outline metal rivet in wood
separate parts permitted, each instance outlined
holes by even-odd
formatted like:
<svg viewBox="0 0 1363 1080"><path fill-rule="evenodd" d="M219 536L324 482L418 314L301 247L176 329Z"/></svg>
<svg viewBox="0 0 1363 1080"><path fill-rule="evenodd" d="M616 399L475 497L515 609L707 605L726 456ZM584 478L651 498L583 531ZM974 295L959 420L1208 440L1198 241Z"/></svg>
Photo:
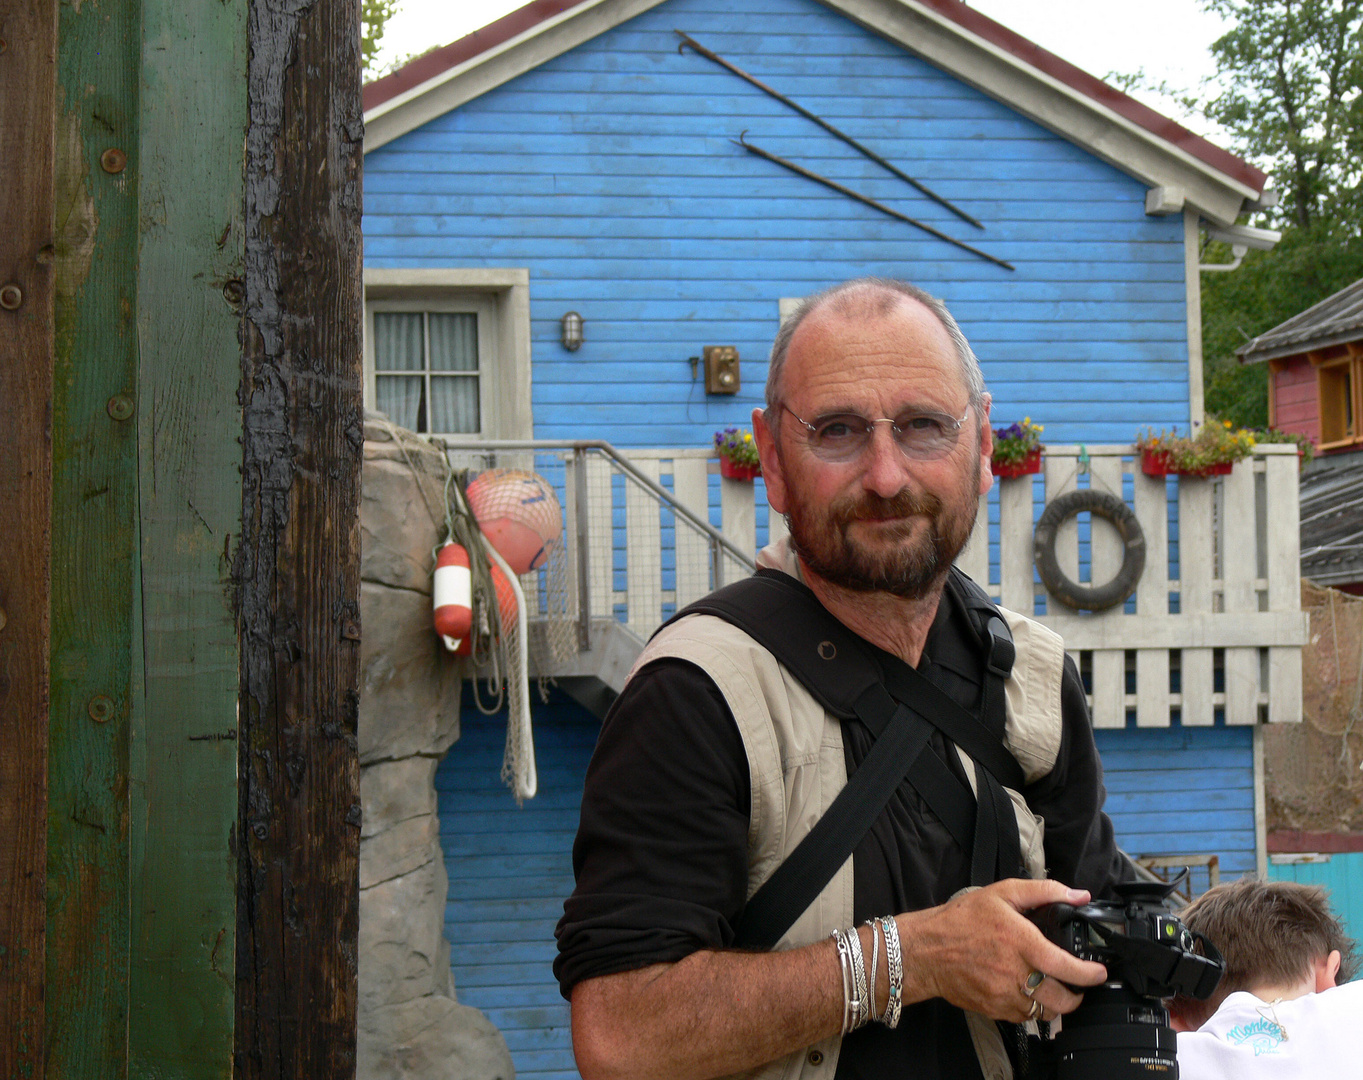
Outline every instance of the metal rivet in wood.
<svg viewBox="0 0 1363 1080"><path fill-rule="evenodd" d="M23 299L22 289L15 283L8 283L0 288L0 308L11 311L16 310L21 306Z"/></svg>
<svg viewBox="0 0 1363 1080"><path fill-rule="evenodd" d="M117 148L108 148L101 154L100 163L105 172L115 174L122 172L126 166L127 160L125 152Z"/></svg>
<svg viewBox="0 0 1363 1080"><path fill-rule="evenodd" d="M107 404L107 412L115 421L123 421L129 419L133 414L134 408L132 400L127 394L117 394L110 398Z"/></svg>
<svg viewBox="0 0 1363 1080"><path fill-rule="evenodd" d="M113 716L114 704L108 696L98 695L90 699L87 708L91 719L98 723L105 723Z"/></svg>

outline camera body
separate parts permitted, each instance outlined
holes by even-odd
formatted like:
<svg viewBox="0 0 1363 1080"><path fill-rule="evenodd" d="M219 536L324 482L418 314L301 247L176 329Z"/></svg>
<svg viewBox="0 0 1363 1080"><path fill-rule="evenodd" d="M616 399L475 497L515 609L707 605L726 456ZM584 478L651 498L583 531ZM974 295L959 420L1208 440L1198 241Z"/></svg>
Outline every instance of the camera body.
<svg viewBox="0 0 1363 1080"><path fill-rule="evenodd" d="M1119 899L1074 906L1057 902L1027 913L1050 941L1079 958L1105 964L1109 980L1100 987L1085 989L1082 1005L1063 1019L1061 1031L1054 1040L1032 1040L1028 1076L1041 1080L1148 1080L1152 1077L1178 1080L1174 1035L1162 999L1178 994L1205 1001L1215 990L1225 969L1221 956L1209 941L1188 929L1169 908L1168 899L1178 883L1130 882L1115 886Z"/></svg>

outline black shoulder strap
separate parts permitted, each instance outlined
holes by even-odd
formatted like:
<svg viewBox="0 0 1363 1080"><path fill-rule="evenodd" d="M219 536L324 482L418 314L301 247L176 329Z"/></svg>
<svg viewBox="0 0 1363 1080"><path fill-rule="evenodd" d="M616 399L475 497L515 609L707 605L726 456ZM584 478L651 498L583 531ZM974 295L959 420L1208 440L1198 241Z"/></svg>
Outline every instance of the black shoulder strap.
<svg viewBox="0 0 1363 1080"><path fill-rule="evenodd" d="M853 852L905 775L963 848L972 852L972 884L983 884L1020 872L1021 860L1012 805L995 775L1001 771L1005 782L1020 787L1022 771L995 733L920 674L905 666L897 673L900 693L891 696L881 667L862 640L837 621L802 583L779 571L761 570L754 577L729 585L679 612L673 620L695 613L708 613L735 624L768 649L830 713L842 719L858 718L877 736L871 750L821 819L748 902L736 930L736 946L770 949L809 905ZM937 727L982 765L978 802L935 753L924 753L932 726Z"/></svg>

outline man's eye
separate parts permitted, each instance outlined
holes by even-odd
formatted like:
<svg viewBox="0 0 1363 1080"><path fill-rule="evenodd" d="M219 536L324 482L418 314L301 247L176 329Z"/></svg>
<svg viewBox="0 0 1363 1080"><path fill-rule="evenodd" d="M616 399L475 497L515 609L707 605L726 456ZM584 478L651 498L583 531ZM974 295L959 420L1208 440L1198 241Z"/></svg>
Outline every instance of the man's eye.
<svg viewBox="0 0 1363 1080"><path fill-rule="evenodd" d="M896 426L902 431L909 431L922 434L936 434L942 432L942 426L939 420L930 416L921 415L907 417L899 422Z"/></svg>
<svg viewBox="0 0 1363 1080"><path fill-rule="evenodd" d="M848 418L833 418L822 422L817 426L815 437L821 441L840 441L852 438L857 435L857 429Z"/></svg>

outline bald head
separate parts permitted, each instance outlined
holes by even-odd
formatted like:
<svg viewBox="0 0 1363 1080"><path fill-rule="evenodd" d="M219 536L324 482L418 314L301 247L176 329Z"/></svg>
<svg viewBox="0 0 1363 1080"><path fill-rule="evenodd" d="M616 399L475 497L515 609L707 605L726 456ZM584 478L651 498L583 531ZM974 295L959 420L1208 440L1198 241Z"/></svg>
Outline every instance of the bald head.
<svg viewBox="0 0 1363 1080"><path fill-rule="evenodd" d="M863 277L834 286L805 299L793 314L780 328L773 344L766 387L766 402L769 409L782 400L782 378L791 342L801 325L813 315L827 313L843 319L874 320L887 318L902 304L917 303L928 309L943 327L952 343L971 405L979 407L985 394L983 377L978 361L964 335L942 301L909 283L887 278Z"/></svg>

